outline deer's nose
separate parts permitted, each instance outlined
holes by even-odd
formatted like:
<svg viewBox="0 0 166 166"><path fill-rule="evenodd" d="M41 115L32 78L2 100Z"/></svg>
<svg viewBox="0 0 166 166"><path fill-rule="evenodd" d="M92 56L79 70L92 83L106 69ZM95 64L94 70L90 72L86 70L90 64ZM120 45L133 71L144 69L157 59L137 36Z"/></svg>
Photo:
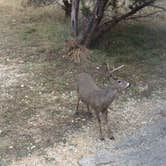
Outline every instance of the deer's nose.
<svg viewBox="0 0 166 166"><path fill-rule="evenodd" d="M131 84L128 82L126 86L126 87L130 87Z"/></svg>

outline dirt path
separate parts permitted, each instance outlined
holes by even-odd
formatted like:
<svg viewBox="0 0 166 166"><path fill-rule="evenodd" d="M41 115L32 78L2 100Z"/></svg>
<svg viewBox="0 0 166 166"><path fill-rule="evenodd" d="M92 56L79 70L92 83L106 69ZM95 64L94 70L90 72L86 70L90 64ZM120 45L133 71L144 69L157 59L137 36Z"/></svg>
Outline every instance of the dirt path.
<svg viewBox="0 0 166 166"><path fill-rule="evenodd" d="M97 139L98 132L95 119L89 119L86 114L79 117L73 117L75 108L76 96L74 88L69 85L72 83L73 73L75 70L72 65L61 59L56 60L57 63L53 62L43 61L43 53L39 52L38 45L43 43L36 44L36 40L30 44L20 41L20 32L25 26L29 26L30 22L22 21L19 16L24 17L24 12L20 9L16 9L11 6L5 5L0 0L0 89L0 165L7 166L55 166L76 166L79 159L85 155L92 154L101 149L107 149L112 150L124 136L130 134L137 129L161 118L166 107L165 95L166 93L164 85L165 78L158 80L160 88L153 92L149 98L142 98L136 99L128 97L124 102L123 97L113 105L113 111L110 110L110 119L113 130L115 134L116 141L107 140L103 142ZM155 68L162 76L165 71L160 65ZM163 56L163 61L166 56ZM154 82L156 81L154 76Z"/></svg>

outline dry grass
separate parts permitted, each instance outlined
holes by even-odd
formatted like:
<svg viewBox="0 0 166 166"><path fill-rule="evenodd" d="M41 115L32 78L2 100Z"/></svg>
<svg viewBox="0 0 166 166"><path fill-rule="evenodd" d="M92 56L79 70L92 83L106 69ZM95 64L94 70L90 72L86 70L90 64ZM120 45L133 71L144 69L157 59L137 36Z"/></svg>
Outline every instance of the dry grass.
<svg viewBox="0 0 166 166"><path fill-rule="evenodd" d="M0 4L2 7L5 6L9 6L13 8L17 7L21 5L22 0L0 0Z"/></svg>

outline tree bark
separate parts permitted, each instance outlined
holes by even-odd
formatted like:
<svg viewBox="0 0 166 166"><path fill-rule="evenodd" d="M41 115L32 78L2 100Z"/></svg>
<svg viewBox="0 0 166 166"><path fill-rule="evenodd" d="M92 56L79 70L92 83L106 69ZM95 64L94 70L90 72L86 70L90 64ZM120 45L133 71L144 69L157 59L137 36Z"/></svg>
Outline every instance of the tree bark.
<svg viewBox="0 0 166 166"><path fill-rule="evenodd" d="M96 4L95 5L92 13L93 13L88 22L88 24L81 34L80 35L78 41L81 44L86 46L87 47L91 46L90 45L97 28L98 28L99 24L100 24L104 14L105 8L109 0L97 0Z"/></svg>
<svg viewBox="0 0 166 166"><path fill-rule="evenodd" d="M73 0L72 2L72 6L71 21L73 34L76 38L78 35L78 20L79 6L80 0Z"/></svg>
<svg viewBox="0 0 166 166"><path fill-rule="evenodd" d="M71 17L72 6L71 2L70 2L67 0L63 0L64 5L63 8L65 12L65 17Z"/></svg>

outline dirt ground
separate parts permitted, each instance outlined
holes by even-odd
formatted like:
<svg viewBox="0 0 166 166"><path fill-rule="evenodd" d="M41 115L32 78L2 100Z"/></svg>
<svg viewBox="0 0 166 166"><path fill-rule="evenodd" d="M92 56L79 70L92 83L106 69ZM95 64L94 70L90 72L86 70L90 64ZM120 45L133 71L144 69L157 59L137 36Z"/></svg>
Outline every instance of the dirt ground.
<svg viewBox="0 0 166 166"><path fill-rule="evenodd" d="M83 112L78 116L74 116L76 100L77 99L75 90L74 81L75 74L79 72L78 65L74 64L61 56L49 52L48 42L42 41L35 38L29 42L20 40L20 34L25 27L31 26L31 17L26 13L30 12L11 3L9 4L2 0L0 0L0 165L5 166L76 166L79 159L86 154L93 154L99 149L110 149L121 140L124 135L128 135L139 128L158 119L163 116L162 112L166 107L166 38L158 41L162 49L155 47L159 54L158 64L151 63L147 63L150 70L147 70L146 63L140 62L135 65L129 64L126 70L128 74L129 81L133 82L132 89L123 94L113 103L112 108L109 113L111 127L115 134L115 141L107 140L101 142L98 138L98 130L95 118ZM162 31L163 35L166 31L165 17L159 16L148 24L145 20L146 26L155 26L155 32ZM95 62L93 67L89 68L89 72L93 73L99 64ZM161 110L161 113L155 113L155 110ZM148 72L144 76L142 72ZM85 109L82 105L82 110Z"/></svg>

